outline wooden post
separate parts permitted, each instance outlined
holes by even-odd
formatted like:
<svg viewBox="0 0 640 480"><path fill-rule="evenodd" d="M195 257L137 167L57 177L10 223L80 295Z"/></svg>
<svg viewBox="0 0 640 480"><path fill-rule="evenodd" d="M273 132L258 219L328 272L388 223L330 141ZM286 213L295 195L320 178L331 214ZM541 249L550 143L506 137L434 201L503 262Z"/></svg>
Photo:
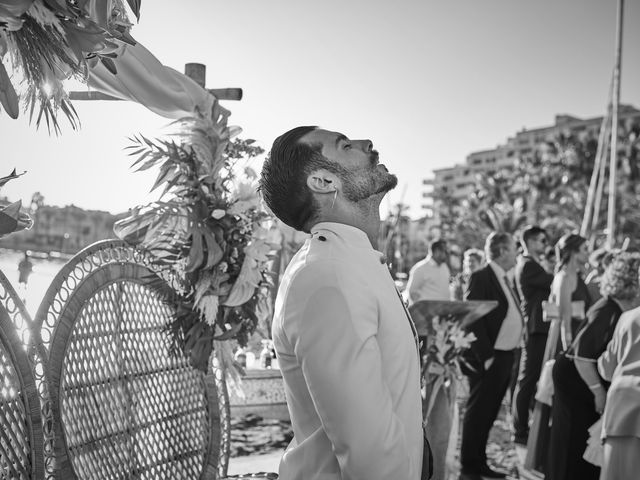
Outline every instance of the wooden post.
<svg viewBox="0 0 640 480"><path fill-rule="evenodd" d="M617 21L617 31L615 57L614 80L614 99L612 107L611 149L611 157L609 181L609 196L607 226L607 245L609 249L612 249L615 243L616 225L615 227L616 207L617 153L618 117L618 111L620 99L620 84L623 22L623 16L624 0L618 0Z"/></svg>
<svg viewBox="0 0 640 480"><path fill-rule="evenodd" d="M591 178L588 193L582 225L581 226L580 235L587 238L589 234L589 229L592 224L592 219L594 215L593 207L595 202L599 203L596 194L597 188L602 180L604 170L601 166L605 164L605 160L608 150L605 146L611 115L612 103L612 99L613 77L612 80L608 97L607 114L603 118L600 129L596 154ZM592 228L595 229L595 224Z"/></svg>

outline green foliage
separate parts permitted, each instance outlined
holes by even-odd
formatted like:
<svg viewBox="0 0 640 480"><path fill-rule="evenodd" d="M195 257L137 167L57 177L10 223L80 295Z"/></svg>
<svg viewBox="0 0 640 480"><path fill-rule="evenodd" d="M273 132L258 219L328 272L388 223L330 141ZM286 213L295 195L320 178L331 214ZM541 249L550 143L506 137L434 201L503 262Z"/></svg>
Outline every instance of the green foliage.
<svg viewBox="0 0 640 480"><path fill-rule="evenodd" d="M567 231L579 229L583 218L591 176L595 162L597 147L597 137L574 133L563 133L556 136L553 140L537 144L531 152L516 159L513 169L504 169L492 175L477 176L470 198L458 201L442 188L435 188L435 199L442 206L439 212L445 237L464 248L483 245L485 237L492 229L516 234L525 224L538 224L547 229L553 242ZM622 237L636 238L640 236L640 185L640 123L628 121L620 123L618 145L618 191L616 204L618 232ZM601 234L606 226L606 215L608 187L607 181L599 213L599 219L594 234ZM608 166L605 173L608 179Z"/></svg>

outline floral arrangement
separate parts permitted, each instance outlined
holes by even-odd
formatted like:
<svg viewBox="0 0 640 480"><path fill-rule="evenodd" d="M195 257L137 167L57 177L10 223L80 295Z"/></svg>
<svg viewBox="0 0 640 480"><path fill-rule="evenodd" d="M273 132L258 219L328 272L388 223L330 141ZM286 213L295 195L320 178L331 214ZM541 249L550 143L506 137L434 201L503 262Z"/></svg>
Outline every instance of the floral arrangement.
<svg viewBox="0 0 640 480"><path fill-rule="evenodd" d="M238 173L238 159L255 157L264 151L249 140L228 140L235 131L226 126L226 112L215 102L212 117L204 116L185 118L176 122L179 132L169 139L152 141L143 137L134 138L130 153L138 158L133 165L139 171L159 166L159 173L152 190L163 188L159 200L151 205L134 209L131 216L116 223L115 232L123 240L148 252L157 266L178 280L180 287L165 301L172 305L175 316L167 328L173 351L188 355L194 367L206 370L215 341L235 339L242 345L246 345L248 337L255 329L260 316L268 315L270 310L269 279L267 268L271 246L266 240L271 217L263 208L257 189L255 172L247 168ZM223 345L228 360L231 348Z"/></svg>
<svg viewBox="0 0 640 480"><path fill-rule="evenodd" d="M129 32L131 26L123 0L96 1L80 0L0 0L0 105L14 120L19 114L19 95L2 61L8 52L13 69L24 88L20 96L32 121L37 107L36 126L44 118L50 131L60 132L57 116L58 109L65 114L73 128L80 126L77 114L63 86L63 81L73 77L85 82L91 65L101 61L111 73L116 74L114 59L124 44L136 44ZM140 0L127 0L127 5L139 20Z"/></svg>
<svg viewBox="0 0 640 480"><path fill-rule="evenodd" d="M29 229L33 226L33 221L29 215L21 211L22 205L20 200L4 207L0 208L0 238L3 236L13 232L25 229ZM15 169L9 175L0 178L0 188L10 181L19 177L25 173L18 174Z"/></svg>
<svg viewBox="0 0 640 480"><path fill-rule="evenodd" d="M466 332L462 327L459 322L443 315L431 318L430 333L427 337L427 343L426 352L423 358L423 379L429 375L435 378L428 404L426 418L430 412L440 389L448 387L452 382L462 377L461 366L465 361L462 357L462 353L469 348L471 344L476 338L472 332Z"/></svg>

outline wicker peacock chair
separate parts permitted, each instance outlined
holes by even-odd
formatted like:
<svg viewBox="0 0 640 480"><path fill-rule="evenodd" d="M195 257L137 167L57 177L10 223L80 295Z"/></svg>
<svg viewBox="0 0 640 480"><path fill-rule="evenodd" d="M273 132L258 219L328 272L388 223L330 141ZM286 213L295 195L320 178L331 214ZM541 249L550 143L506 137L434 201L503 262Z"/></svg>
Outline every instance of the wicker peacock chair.
<svg viewBox="0 0 640 480"><path fill-rule="evenodd" d="M36 315L35 326L49 359L47 368L56 436L56 477L62 479L136 479L140 478L211 479L225 477L228 458L228 399L223 375L212 370L206 375L191 368L187 360L170 355L162 328L172 313L161 300L162 290L171 289L171 279L165 279L161 287L149 287L149 279L158 277L144 254L115 239L97 243L83 250L67 263L52 282Z"/></svg>
<svg viewBox="0 0 640 480"><path fill-rule="evenodd" d="M0 271L0 478L20 480L52 478L54 469L53 458L53 442L52 417L46 381L44 377L44 366L46 362L43 351L37 348L33 341L31 320L21 301L5 276Z"/></svg>

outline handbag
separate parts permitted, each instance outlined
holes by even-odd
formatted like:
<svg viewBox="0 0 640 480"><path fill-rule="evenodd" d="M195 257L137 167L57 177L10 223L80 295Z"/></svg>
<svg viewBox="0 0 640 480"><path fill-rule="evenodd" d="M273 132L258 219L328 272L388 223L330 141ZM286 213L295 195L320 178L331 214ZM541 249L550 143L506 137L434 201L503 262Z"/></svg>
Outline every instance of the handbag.
<svg viewBox="0 0 640 480"><path fill-rule="evenodd" d="M557 320L560 318L558 305L554 302L542 301L543 319L546 323L552 320ZM572 311L571 316L572 318L581 319L585 318L585 303L583 300L571 301L571 307Z"/></svg>
<svg viewBox="0 0 640 480"><path fill-rule="evenodd" d="M536 400L549 406L551 406L554 389L553 384L552 371L555 364L555 359L551 359L546 361L542 368L540 377L538 383L535 398Z"/></svg>

